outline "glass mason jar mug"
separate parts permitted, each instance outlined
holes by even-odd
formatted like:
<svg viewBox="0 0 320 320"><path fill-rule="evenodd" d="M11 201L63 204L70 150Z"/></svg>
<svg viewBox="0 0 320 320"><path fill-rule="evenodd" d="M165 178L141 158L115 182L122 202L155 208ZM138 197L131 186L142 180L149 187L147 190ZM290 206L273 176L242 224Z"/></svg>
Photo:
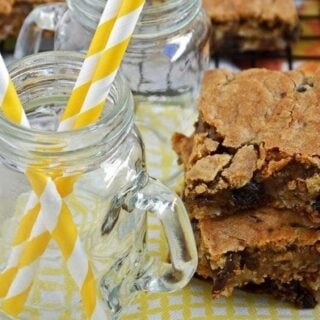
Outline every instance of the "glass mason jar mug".
<svg viewBox="0 0 320 320"><path fill-rule="evenodd" d="M153 100L163 103L168 99L171 105L174 96L179 104L184 100L186 106L190 106L190 101L196 96L202 72L209 65L209 49L210 21L202 7L201 0L147 0L134 33L125 58L123 62L123 72L129 82L129 86L135 95L139 95L141 100L148 96L148 101ZM42 38L43 30L49 30L55 32L54 50L86 51L88 48L107 0L67 0L67 5L60 3L39 6L30 14L24 23L17 42L15 56L19 58L37 52ZM186 99L180 98L186 95Z"/></svg>
<svg viewBox="0 0 320 320"><path fill-rule="evenodd" d="M167 163L165 177L157 175L165 180L174 174L178 169L176 163L177 159L170 146L171 135L176 131L188 133L196 119L195 102L198 93L202 72L209 67L209 55L210 21L203 9L200 0L147 0L140 19L135 30L122 65L121 71L128 81L136 102L136 121L142 133L146 145L148 159L155 152L158 158L166 157L162 164ZM19 58L38 50L43 29L49 29L55 32L55 50L67 50L78 51L87 49L107 0L67 0L67 7L63 4L49 4L35 9L29 16L24 24L17 42L15 56ZM154 148L155 141L163 153L158 152ZM155 161L149 161L151 167ZM154 172L159 173L156 167Z"/></svg>
<svg viewBox="0 0 320 320"><path fill-rule="evenodd" d="M82 64L83 56L75 53L51 52L31 56L18 62L11 67L11 74L33 129L28 129L12 124L0 113L0 221L0 274L5 270L12 248L13 239L32 189L23 172L30 166L49 176L58 170L62 176L78 176L72 190L63 200L70 210L78 229L80 239L94 271L95 278L109 319L116 319L140 289L153 292L177 290L185 286L195 272L197 256L194 238L188 217L181 201L177 196L159 182L149 177L145 168L143 144L133 121L133 99L125 81L119 75L113 86L104 113L98 123L83 129L57 133L58 118L64 107ZM52 239L39 261L37 272L24 311L16 319L85 319L80 302L80 293L70 275L58 246ZM147 212L155 214L161 222L167 239L170 253L170 262L160 262L150 256L147 249ZM4 297L0 297L0 317L6 316L2 308Z"/></svg>

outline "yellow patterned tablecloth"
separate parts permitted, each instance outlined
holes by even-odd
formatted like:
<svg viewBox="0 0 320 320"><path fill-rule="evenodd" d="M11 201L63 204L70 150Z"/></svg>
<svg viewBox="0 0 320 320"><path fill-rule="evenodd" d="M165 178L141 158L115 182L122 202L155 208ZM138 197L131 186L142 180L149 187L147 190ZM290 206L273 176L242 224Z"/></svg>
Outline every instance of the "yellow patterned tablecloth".
<svg viewBox="0 0 320 320"><path fill-rule="evenodd" d="M141 293L130 308L122 320L251 320L255 319L272 320L309 320L320 319L320 307L313 310L299 310L289 304L278 301L269 296L260 294L256 295L240 291L236 291L232 297L212 300L211 295L211 284L199 279L193 279L189 285L184 289L174 293L153 294ZM157 116L146 106L137 110L138 119L143 113L143 120L152 128L153 134L144 125L140 128L145 139L147 147L148 168L150 173L160 178L168 179L169 172L175 174L177 169L175 156L171 149L170 143L163 138L161 143L155 141L156 137L154 133L159 130L169 136L173 130L179 128L183 114L185 114L184 131L190 131L190 126L196 116L194 111L190 110L181 111L173 108L158 109ZM161 227L156 219L152 215L149 219L149 248L152 254L164 260L167 256L167 247L163 239Z"/></svg>

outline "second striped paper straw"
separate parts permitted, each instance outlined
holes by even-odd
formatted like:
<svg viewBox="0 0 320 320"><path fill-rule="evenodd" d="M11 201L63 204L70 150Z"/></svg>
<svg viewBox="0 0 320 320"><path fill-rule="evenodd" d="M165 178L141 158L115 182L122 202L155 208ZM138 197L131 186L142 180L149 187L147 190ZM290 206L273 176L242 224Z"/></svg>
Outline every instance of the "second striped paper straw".
<svg viewBox="0 0 320 320"><path fill-rule="evenodd" d="M10 77L4 61L2 56L0 53L0 107L7 118L16 124L29 128L30 126L19 98L17 94L12 81Z"/></svg>
<svg viewBox="0 0 320 320"><path fill-rule="evenodd" d="M102 112L112 84L120 67L122 61L141 13L145 2L145 0L128 1L128 0L122 3L116 23L115 23L106 46L102 54L98 65L95 71L88 91L79 111L73 121L74 123L73 128L76 129L86 126L97 121ZM70 106L71 110L74 106Z"/></svg>
<svg viewBox="0 0 320 320"><path fill-rule="evenodd" d="M86 57L71 95L57 131L66 131L73 128L74 118L80 111L84 100L90 87L95 70L96 70L102 54L107 46L113 28L118 18L120 7L127 0L108 0L93 38L88 50Z"/></svg>
<svg viewBox="0 0 320 320"><path fill-rule="evenodd" d="M29 123L24 111L23 107L17 94L2 56L0 53L0 108L5 116L10 120L16 124L30 129ZM14 247L9 260L7 268L0 275L0 297L4 297L6 294L17 272L18 258L24 247L19 238L16 238ZM32 228L32 224L36 219L37 212L40 211L40 206L37 205L38 199L33 191L27 204L24 216L21 221L21 225L19 227L19 233L23 238L27 237L23 233L28 235L29 230Z"/></svg>

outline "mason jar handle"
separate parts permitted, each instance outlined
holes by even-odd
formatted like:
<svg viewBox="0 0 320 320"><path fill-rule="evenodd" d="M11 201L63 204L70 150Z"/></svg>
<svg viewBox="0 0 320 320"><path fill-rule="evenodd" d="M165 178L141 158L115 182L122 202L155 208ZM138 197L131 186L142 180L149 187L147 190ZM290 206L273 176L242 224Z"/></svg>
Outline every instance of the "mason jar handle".
<svg viewBox="0 0 320 320"><path fill-rule="evenodd" d="M156 261L150 257L146 263L143 271L136 283L138 289L154 293L154 292L173 291L183 288L191 279L196 269L198 260L196 246L194 236L189 218L184 206L179 197L157 180L150 178L148 184L137 194L136 205L139 209L145 210L156 215L162 224L168 245L170 254L170 263Z"/></svg>
<svg viewBox="0 0 320 320"><path fill-rule="evenodd" d="M52 3L54 4L41 5L37 7L29 14L25 20L21 29L17 40L14 54L14 58L19 59L23 58L25 56L40 52L39 51L41 42L43 35L43 31L47 30L48 31L56 32L58 24L63 15L67 9L66 4L62 3Z"/></svg>

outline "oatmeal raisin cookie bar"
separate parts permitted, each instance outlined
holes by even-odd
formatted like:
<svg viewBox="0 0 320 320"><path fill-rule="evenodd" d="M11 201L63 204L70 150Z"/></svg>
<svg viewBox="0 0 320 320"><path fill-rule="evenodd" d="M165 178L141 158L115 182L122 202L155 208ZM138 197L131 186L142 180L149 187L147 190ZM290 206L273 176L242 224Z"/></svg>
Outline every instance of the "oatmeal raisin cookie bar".
<svg viewBox="0 0 320 320"><path fill-rule="evenodd" d="M204 6L208 13L211 19L213 27L213 44L214 50L242 51L255 50L267 50L265 51L284 49L291 43L297 39L299 32L297 12L294 0L204 0Z"/></svg>
<svg viewBox="0 0 320 320"><path fill-rule="evenodd" d="M174 147L185 167L185 185L183 195L186 205L203 208L213 216L230 215L242 210L266 206L290 209L294 211L308 213L312 219L319 220L320 199L320 72L312 78L307 78L300 71L284 72L261 69L251 69L240 73L218 70L208 71L205 76L198 105L200 114L194 133L190 138L177 133L173 138ZM197 215L201 215L200 208Z"/></svg>
<svg viewBox="0 0 320 320"><path fill-rule="evenodd" d="M280 298L294 303L300 308L313 308L319 301L320 275L320 224L313 224L305 216L286 210L280 210L269 208L263 208L253 211L246 211L231 217L211 218L207 216L200 219L194 226L197 236L199 251L199 264L197 272L201 277L212 279L213 286L212 293L214 297L231 295L235 288L241 288L270 293Z"/></svg>

